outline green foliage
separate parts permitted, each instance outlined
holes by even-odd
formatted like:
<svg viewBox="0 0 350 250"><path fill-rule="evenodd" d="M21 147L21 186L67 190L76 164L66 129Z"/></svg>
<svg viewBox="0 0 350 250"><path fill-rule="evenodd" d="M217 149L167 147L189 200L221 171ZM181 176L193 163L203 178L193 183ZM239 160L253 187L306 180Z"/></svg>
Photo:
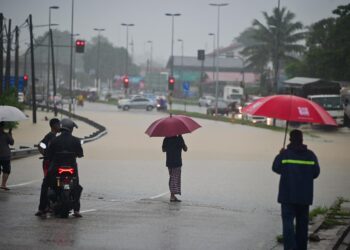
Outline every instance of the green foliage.
<svg viewBox="0 0 350 250"><path fill-rule="evenodd" d="M292 22L296 15L285 8L275 8L273 11L272 16L265 12L263 14L266 25L255 19L253 22L253 26L241 34L239 41L246 42L245 48L242 53L247 59L248 63L248 67L258 70L260 72L266 71L268 63L272 63L274 76L273 83L276 90L280 68L286 63L297 60L294 55L301 54L304 50L304 46L298 43L306 36L304 32L299 31L303 29L303 25L299 22Z"/></svg>
<svg viewBox="0 0 350 250"><path fill-rule="evenodd" d="M109 42L107 38L100 36L100 41L98 44L98 37L92 38L91 42L88 42L85 52L83 56L85 73L86 72L93 75L97 72L97 64L98 52L99 54L99 74L102 81L106 79L112 79L116 74L120 75L124 75L126 71L125 67L127 52L125 48L118 47L114 47L112 43ZM128 71L129 75L138 75L140 70L132 61L128 54L129 58L129 64Z"/></svg>
<svg viewBox="0 0 350 250"><path fill-rule="evenodd" d="M350 4L344 6L340 6L332 13L338 16L331 18L325 18L311 25L306 39L306 43L307 49L303 59L302 63L287 66L287 73L289 77L298 76L303 76L327 79L332 80L346 81L350 80L350 28Z"/></svg>
<svg viewBox="0 0 350 250"><path fill-rule="evenodd" d="M317 215L326 214L328 212L328 208L326 207L320 207L320 206L315 208L309 212L309 218L310 220L314 219Z"/></svg>

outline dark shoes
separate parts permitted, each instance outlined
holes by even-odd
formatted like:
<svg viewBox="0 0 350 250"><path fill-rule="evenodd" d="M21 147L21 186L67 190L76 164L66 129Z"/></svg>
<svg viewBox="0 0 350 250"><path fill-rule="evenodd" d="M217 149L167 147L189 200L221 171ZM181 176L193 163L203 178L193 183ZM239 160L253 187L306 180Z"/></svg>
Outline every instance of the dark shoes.
<svg viewBox="0 0 350 250"><path fill-rule="evenodd" d="M11 190L7 187L0 187L2 189L6 191L7 191Z"/></svg>
<svg viewBox="0 0 350 250"><path fill-rule="evenodd" d="M78 212L80 211L75 211L73 214L74 217L78 218L82 218L82 215Z"/></svg>
<svg viewBox="0 0 350 250"><path fill-rule="evenodd" d="M35 215L36 216L43 218L47 217L46 216L46 212L40 210L36 212Z"/></svg>
<svg viewBox="0 0 350 250"><path fill-rule="evenodd" d="M175 196L175 198L171 198L170 201L171 202L181 202L181 200L176 198Z"/></svg>

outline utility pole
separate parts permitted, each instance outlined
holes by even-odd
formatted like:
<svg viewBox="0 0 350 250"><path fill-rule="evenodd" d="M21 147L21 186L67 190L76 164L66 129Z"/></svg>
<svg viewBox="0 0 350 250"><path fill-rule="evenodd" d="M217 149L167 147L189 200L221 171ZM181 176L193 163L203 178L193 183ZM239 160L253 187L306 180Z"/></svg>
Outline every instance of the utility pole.
<svg viewBox="0 0 350 250"><path fill-rule="evenodd" d="M2 12L1 14L0 12L0 95L2 95L3 87L3 18L4 20Z"/></svg>
<svg viewBox="0 0 350 250"><path fill-rule="evenodd" d="M10 62L11 56L11 19L9 19L9 21L7 33L7 43L6 60L5 78L5 89L6 93L9 89L10 85L11 64L11 60Z"/></svg>
<svg viewBox="0 0 350 250"><path fill-rule="evenodd" d="M29 18L29 22L30 40L31 60L31 66L32 84L32 103L33 119L33 123L35 124L37 120L36 113L36 100L35 81L35 68L34 53L33 34L33 27L32 20L32 16L30 13Z"/></svg>
<svg viewBox="0 0 350 250"><path fill-rule="evenodd" d="M74 0L72 0L72 5L71 22L71 32L70 47L71 45L70 52L70 65L69 82L69 96L70 100L69 105L69 112L72 112L73 99L72 86L73 65L73 35L74 29L73 31L74 23Z"/></svg>
<svg viewBox="0 0 350 250"><path fill-rule="evenodd" d="M15 77L14 81L15 91L15 96L18 97L19 86L18 81L19 83L19 29L17 25L15 28Z"/></svg>
<svg viewBox="0 0 350 250"><path fill-rule="evenodd" d="M54 50L53 37L53 33L51 27L50 30L50 36L51 52L52 64L52 68L53 86L53 93L54 111L54 115L57 116L56 96L56 84L55 65Z"/></svg>

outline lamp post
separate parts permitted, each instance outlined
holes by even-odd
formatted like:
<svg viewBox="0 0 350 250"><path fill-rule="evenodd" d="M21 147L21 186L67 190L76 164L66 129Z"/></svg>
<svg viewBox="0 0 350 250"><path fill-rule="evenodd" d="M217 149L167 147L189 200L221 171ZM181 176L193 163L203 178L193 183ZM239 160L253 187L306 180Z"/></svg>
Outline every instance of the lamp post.
<svg viewBox="0 0 350 250"><path fill-rule="evenodd" d="M216 65L216 76L215 95L215 100L216 98L215 105L215 115L217 115L218 94L219 70L219 60L218 60L216 59L220 56L219 54L219 50L220 26L220 8L228 5L228 3L211 3L208 5L215 7L217 7L218 12L217 23L217 45L216 43L217 51L217 56L215 56L216 61L217 60Z"/></svg>
<svg viewBox="0 0 350 250"><path fill-rule="evenodd" d="M97 61L96 78L96 84L97 92L100 93L100 44L101 32L106 30L103 28L93 28L95 29L93 30L98 32L98 42L97 57Z"/></svg>
<svg viewBox="0 0 350 250"><path fill-rule="evenodd" d="M215 40L215 33L209 33L208 35L213 37L213 77L212 75L213 81L215 81L215 65L216 55Z"/></svg>
<svg viewBox="0 0 350 250"><path fill-rule="evenodd" d="M183 39L178 39L177 41L181 43L181 71L180 78L182 82L183 80L183 65L184 49L184 43Z"/></svg>
<svg viewBox="0 0 350 250"><path fill-rule="evenodd" d="M72 110L73 99L72 88L72 84L73 66L73 44L74 26L74 0L72 0L71 15L71 32L70 37L71 35L70 44L70 66L69 83L69 96L70 100L69 105L69 112L73 111Z"/></svg>
<svg viewBox="0 0 350 250"><path fill-rule="evenodd" d="M170 76L173 77L173 71L174 61L173 54L174 38L174 17L180 16L182 14L178 13L167 13L164 15L169 16L171 16L172 20L172 27L171 44L171 55Z"/></svg>
<svg viewBox="0 0 350 250"><path fill-rule="evenodd" d="M149 70L151 74L152 71L153 56L153 41L149 40L148 39L147 43L150 44L150 55Z"/></svg>
<svg viewBox="0 0 350 250"><path fill-rule="evenodd" d="M50 88L50 54L51 41L48 37L48 49L47 66L47 86L46 101L46 105L48 111L49 102ZM49 9L49 23L48 28L49 26L49 31L47 32L50 32L51 28L51 10L54 9L59 9L59 6L50 6Z"/></svg>
<svg viewBox="0 0 350 250"><path fill-rule="evenodd" d="M131 27L135 25L131 23L122 23L121 25L126 27L126 53L127 51L126 55L125 74L126 77L128 74L128 68L129 60L128 49L129 43L128 39L129 31L129 27Z"/></svg>

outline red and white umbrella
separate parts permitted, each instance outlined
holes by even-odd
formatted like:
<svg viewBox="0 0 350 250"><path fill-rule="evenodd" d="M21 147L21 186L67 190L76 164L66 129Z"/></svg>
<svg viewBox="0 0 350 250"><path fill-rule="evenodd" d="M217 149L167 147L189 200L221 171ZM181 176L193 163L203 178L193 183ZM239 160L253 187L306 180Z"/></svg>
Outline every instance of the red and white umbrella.
<svg viewBox="0 0 350 250"><path fill-rule="evenodd" d="M242 112L247 114L279 119L288 121L287 122L283 147L285 144L287 130L289 121L299 122L306 123L315 123L327 125L337 126L337 123L325 109L316 103L310 100L300 97L292 95L274 95L261 98L242 109Z"/></svg>

